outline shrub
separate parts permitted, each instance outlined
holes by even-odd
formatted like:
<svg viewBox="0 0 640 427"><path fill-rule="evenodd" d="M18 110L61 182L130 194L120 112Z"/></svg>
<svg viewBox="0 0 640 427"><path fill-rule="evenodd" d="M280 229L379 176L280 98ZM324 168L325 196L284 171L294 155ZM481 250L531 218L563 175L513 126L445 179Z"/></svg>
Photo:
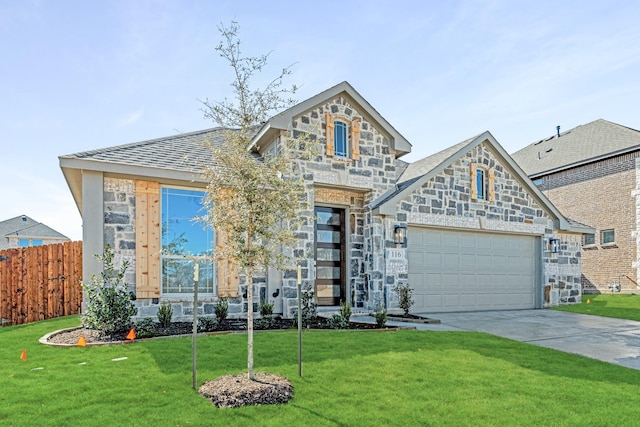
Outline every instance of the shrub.
<svg viewBox="0 0 640 427"><path fill-rule="evenodd" d="M259 310L261 318L256 320L255 325L257 329L271 329L274 324L274 319L273 315L274 303L272 302L267 302L261 298L259 305Z"/></svg>
<svg viewBox="0 0 640 427"><path fill-rule="evenodd" d="M399 302L399 306L403 311L405 316L409 316L410 309L414 302L412 298L412 290L408 283L406 284L399 284L393 289L398 295Z"/></svg>
<svg viewBox="0 0 640 427"><path fill-rule="evenodd" d="M309 327L311 323L315 321L317 317L317 306L314 301L314 292L310 286L309 286L302 290L301 294L302 316L302 327ZM297 327L297 315L295 318L296 325Z"/></svg>
<svg viewBox="0 0 640 427"><path fill-rule="evenodd" d="M199 319L198 317L197 327L197 331L200 332L208 332L216 330L217 326L217 323L216 318L210 317L200 317Z"/></svg>
<svg viewBox="0 0 640 427"><path fill-rule="evenodd" d="M228 313L228 302L226 298L219 298L214 307L214 310L217 322L220 323L227 319Z"/></svg>
<svg viewBox="0 0 640 427"><path fill-rule="evenodd" d="M337 329L348 329L349 327L349 322L340 314L333 314L328 320L328 324L330 328Z"/></svg>
<svg viewBox="0 0 640 427"><path fill-rule="evenodd" d="M161 327L165 328L170 326L172 318L173 313L171 304L162 304L158 311L157 315L159 323L160 323Z"/></svg>
<svg viewBox="0 0 640 427"><path fill-rule="evenodd" d="M259 311L261 316L271 316L273 315L274 303L272 302L267 302L263 299L262 298L259 304Z"/></svg>
<svg viewBox="0 0 640 427"><path fill-rule="evenodd" d="M90 284L81 284L87 297L87 305L82 317L82 324L87 328L97 330L103 334L108 334L125 331L131 327L131 318L135 312L135 308L127 291L127 285L123 279L129 264L128 260L124 262L120 270L115 269L113 263L114 254L109 245L105 245L104 255L95 255L103 264L103 270L99 276L92 275Z"/></svg>
<svg viewBox="0 0 640 427"><path fill-rule="evenodd" d="M387 319L387 311L386 309L381 307L376 310L375 315L376 325L378 328L382 328L385 326Z"/></svg>
<svg viewBox="0 0 640 427"><path fill-rule="evenodd" d="M348 324L349 321L352 313L352 311L351 307L349 303L343 300L340 304L340 314Z"/></svg>
<svg viewBox="0 0 640 427"><path fill-rule="evenodd" d="M156 335L156 324L151 317L147 317L142 320L136 322L134 326L135 331L138 338L147 338L152 337Z"/></svg>

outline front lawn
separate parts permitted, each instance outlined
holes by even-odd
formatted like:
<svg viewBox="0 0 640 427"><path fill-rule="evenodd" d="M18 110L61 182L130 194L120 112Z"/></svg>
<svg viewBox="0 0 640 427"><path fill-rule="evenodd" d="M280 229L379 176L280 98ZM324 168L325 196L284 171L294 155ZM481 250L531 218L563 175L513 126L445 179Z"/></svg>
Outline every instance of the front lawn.
<svg viewBox="0 0 640 427"><path fill-rule="evenodd" d="M566 305L554 307L555 310L594 315L640 321L640 295L632 294L587 294L582 296L582 303L578 304ZM586 302L590 299L590 303Z"/></svg>
<svg viewBox="0 0 640 427"><path fill-rule="evenodd" d="M64 348L40 345L36 340L52 330L78 325L78 317L71 317L0 329L0 425L23 426L57 425L156 426L335 426L339 426L539 425L635 425L638 418L637 405L632 404L640 393L640 371L630 369L480 333L412 331L304 331L304 377L297 377L297 335L295 331L260 332L255 334L255 362L257 369L287 376L294 384L294 399L286 405L218 409L191 389L191 338L159 339L125 345ZM198 342L198 383L226 374L242 372L246 367L246 334L199 337ZM27 362L19 359L23 348L27 349Z"/></svg>

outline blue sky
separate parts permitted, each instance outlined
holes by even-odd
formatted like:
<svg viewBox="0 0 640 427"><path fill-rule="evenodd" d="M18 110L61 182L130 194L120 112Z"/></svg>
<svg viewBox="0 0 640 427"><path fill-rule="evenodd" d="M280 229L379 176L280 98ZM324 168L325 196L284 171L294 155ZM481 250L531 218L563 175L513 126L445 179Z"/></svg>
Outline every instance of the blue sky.
<svg viewBox="0 0 640 427"><path fill-rule="evenodd" d="M220 39L217 24L239 21L244 52L252 56L271 52L269 65L261 79L271 79L281 68L293 64L290 82L301 86L296 99L303 100L342 81L349 81L414 147L405 160L414 161L489 129L509 153L554 133L557 124L564 130L601 118L640 130L640 1L618 1L370 1L172 1L0 0L0 220L25 214L75 239L81 239L81 219L57 163L60 155L202 129L215 125L202 117L199 100L230 97L231 68L213 50Z"/></svg>

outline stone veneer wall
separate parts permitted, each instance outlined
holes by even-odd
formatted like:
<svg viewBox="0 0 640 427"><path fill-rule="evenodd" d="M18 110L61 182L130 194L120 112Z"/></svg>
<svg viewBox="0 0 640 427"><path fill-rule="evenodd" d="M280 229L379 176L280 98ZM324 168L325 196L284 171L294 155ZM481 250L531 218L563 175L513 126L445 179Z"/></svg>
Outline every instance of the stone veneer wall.
<svg viewBox="0 0 640 427"><path fill-rule="evenodd" d="M464 157L445 169L404 200L398 204L396 217L383 220L384 235L388 236L384 245L387 251L395 250L392 239L394 225L424 225L544 236L544 242L551 238L561 239L561 252L553 254L542 248L544 264L543 285L550 287L549 295L558 295L558 303L569 303L580 302L581 289L580 282L580 235L555 232L553 221L535 199L528 195L525 188L508 169L499 163L495 155L485 145L479 145ZM473 201L470 196L470 162L475 162L488 168L495 167L495 202ZM387 272L385 279L386 293L390 297L392 305L398 303L395 294L391 290L396 283L406 283L409 264L398 263L397 258L386 256Z"/></svg>
<svg viewBox="0 0 640 427"><path fill-rule="evenodd" d="M115 257L114 261L116 268L121 268L125 261L129 261L129 267L125 275L125 280L129 285L129 291L135 295L136 272L135 257L135 185L134 180L104 177L104 242L113 248ZM133 320L138 320L148 317L156 318L158 310L163 303L170 303L173 308L173 321L191 321L193 314L193 299L181 300L170 296L156 299L137 299L133 302L137 310ZM241 295L246 294L246 277L240 275L240 297L229 299L229 317L242 317L247 311L247 299ZM198 316L215 316L214 308L217 296L200 296L198 303ZM259 274L254 277L255 293L254 309L257 310L259 299L267 299L267 281L265 275Z"/></svg>
<svg viewBox="0 0 640 427"><path fill-rule="evenodd" d="M300 171L307 185L307 199L310 209L302 214L306 223L299 232L299 243L291 252L297 257L303 257L302 264L303 288L313 289L314 283L314 222L313 205L346 207L348 215L348 265L347 298L355 308L370 309L382 294L384 263L374 255L377 246L382 243L382 218L372 219L367 207L370 203L392 187L396 179L395 156L390 140L355 109L346 98L338 97L294 118L292 125L292 137L298 137L302 132L317 143L318 153L309 161L299 160ZM360 136L359 145L360 157L357 161L326 156L324 150L325 138L325 112L331 112L336 120L343 120L349 123L356 118L360 120ZM286 316L293 316L297 309L297 288L295 272L284 272L283 287L283 311ZM284 132L282 138L288 137Z"/></svg>
<svg viewBox="0 0 640 427"><path fill-rule="evenodd" d="M595 162L568 170L545 176L540 188L559 210L568 217L589 225L596 229L595 244L584 246L582 250L582 285L585 292L611 292L607 285L619 281L623 292L635 292L640 281L640 274L637 263L637 255L640 251L640 237L637 231L640 224L640 166L639 151ZM613 229L615 233L615 243L601 244L601 231Z"/></svg>

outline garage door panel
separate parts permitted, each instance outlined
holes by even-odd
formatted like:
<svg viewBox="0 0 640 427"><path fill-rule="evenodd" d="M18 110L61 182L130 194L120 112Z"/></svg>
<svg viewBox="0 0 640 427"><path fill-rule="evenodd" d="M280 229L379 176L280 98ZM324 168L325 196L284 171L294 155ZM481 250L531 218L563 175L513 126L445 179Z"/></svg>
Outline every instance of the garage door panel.
<svg viewBox="0 0 640 427"><path fill-rule="evenodd" d="M414 290L414 311L434 312L445 311L460 311L535 308L535 237L478 232L469 232L410 227L408 239L409 282Z"/></svg>

